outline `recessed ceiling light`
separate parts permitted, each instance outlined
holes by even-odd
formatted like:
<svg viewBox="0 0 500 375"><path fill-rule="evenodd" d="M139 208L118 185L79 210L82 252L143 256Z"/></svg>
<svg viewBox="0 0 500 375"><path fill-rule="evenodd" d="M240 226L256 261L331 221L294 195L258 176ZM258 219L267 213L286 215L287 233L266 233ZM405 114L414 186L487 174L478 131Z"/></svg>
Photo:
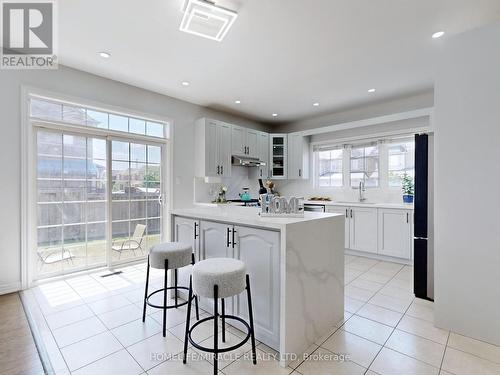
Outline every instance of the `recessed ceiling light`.
<svg viewBox="0 0 500 375"><path fill-rule="evenodd" d="M107 52L103 51L99 52L98 51L99 56L103 58L110 58L111 56L111 54Z"/></svg>
<svg viewBox="0 0 500 375"><path fill-rule="evenodd" d="M190 82L186 81L182 81L181 84L181 85L186 87L190 85Z"/></svg>
<svg viewBox="0 0 500 375"><path fill-rule="evenodd" d="M435 39L442 37L445 33L444 31L437 31L439 32L434 32L436 33L432 34L432 38Z"/></svg>
<svg viewBox="0 0 500 375"><path fill-rule="evenodd" d="M273 113L272 115L273 117L277 117L279 115L277 113Z"/></svg>
<svg viewBox="0 0 500 375"><path fill-rule="evenodd" d="M372 89L368 89L369 94L370 93L374 93L376 90L375 88L370 88Z"/></svg>
<svg viewBox="0 0 500 375"><path fill-rule="evenodd" d="M235 104L239 104L242 102L239 100L235 100Z"/></svg>
<svg viewBox="0 0 500 375"><path fill-rule="evenodd" d="M186 3L184 10L183 8L184 14L179 29L181 31L195 35L213 40L220 41L223 39L233 24L237 16L236 12L217 6L211 1L199 0L187 0Z"/></svg>
<svg viewBox="0 0 500 375"><path fill-rule="evenodd" d="M316 102L312 104L314 107L317 107L321 104L318 102Z"/></svg>

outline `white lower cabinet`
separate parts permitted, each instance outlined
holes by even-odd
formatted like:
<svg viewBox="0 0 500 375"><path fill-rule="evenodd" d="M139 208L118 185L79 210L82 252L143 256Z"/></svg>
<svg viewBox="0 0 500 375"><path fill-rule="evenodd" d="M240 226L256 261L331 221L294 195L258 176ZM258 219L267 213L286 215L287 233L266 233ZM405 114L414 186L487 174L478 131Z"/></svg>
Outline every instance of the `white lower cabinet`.
<svg viewBox="0 0 500 375"><path fill-rule="evenodd" d="M226 257L239 259L244 262L250 278L255 331L257 339L274 348L279 348L280 288L280 233L276 231L258 229L249 227L179 217L175 217L173 228L174 240L192 243L195 254L196 261L217 257ZM239 316L248 321L247 295L246 291L237 296L225 299L226 314ZM192 266L179 268L179 285L188 286ZM212 313L213 309L213 299L199 298L200 308ZM233 324L239 328L238 324Z"/></svg>
<svg viewBox="0 0 500 375"><path fill-rule="evenodd" d="M345 221L345 248L349 250L350 244L350 230L349 211L349 207L337 206L327 206L326 208L326 212L329 213L336 213L344 215Z"/></svg>
<svg viewBox="0 0 500 375"><path fill-rule="evenodd" d="M358 207L352 207L349 209L350 229L350 249L373 253L378 253L377 232L378 219L377 214L377 209Z"/></svg>
<svg viewBox="0 0 500 375"><path fill-rule="evenodd" d="M412 254L413 232L413 210L367 207L356 207L336 206L326 206L326 212L331 213L336 213L344 215L345 221L345 247L346 249L410 260L413 258Z"/></svg>
<svg viewBox="0 0 500 375"><path fill-rule="evenodd" d="M280 247L280 233L275 231L263 230L235 225L235 258L242 260L245 264L250 279L254 322L257 338L272 347L279 347L279 323L280 265L279 261ZM246 292L239 295L235 298L234 314L248 320L248 313L247 296Z"/></svg>
<svg viewBox="0 0 500 375"><path fill-rule="evenodd" d="M379 254L401 258L409 259L411 258L412 238L412 227L413 215L412 211L407 210L387 209L378 209L378 250Z"/></svg>
<svg viewBox="0 0 500 375"><path fill-rule="evenodd" d="M198 261L200 256L199 251L199 229L200 221L190 218L176 217L174 221L173 236L175 241L183 242L192 244L193 251L195 255L195 261ZM189 284L189 278L192 269L191 265L178 269L178 285L187 287ZM186 298L187 292L183 290L178 293Z"/></svg>

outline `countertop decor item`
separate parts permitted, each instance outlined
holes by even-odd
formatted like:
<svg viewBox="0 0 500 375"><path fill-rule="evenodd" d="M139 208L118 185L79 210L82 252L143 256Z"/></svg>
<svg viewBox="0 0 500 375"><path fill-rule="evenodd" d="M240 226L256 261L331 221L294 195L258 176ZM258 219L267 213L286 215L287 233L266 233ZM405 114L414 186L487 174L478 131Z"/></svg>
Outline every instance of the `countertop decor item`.
<svg viewBox="0 0 500 375"><path fill-rule="evenodd" d="M262 194L260 198L261 198L261 208L260 217L297 217L299 218L304 217L304 209L303 198L292 197L288 199L284 197L279 197L272 194Z"/></svg>
<svg viewBox="0 0 500 375"><path fill-rule="evenodd" d="M414 182L412 177L410 176L405 172L403 176L402 177L402 182L403 202L406 203L413 203L414 193Z"/></svg>
<svg viewBox="0 0 500 375"><path fill-rule="evenodd" d="M217 196L214 202L212 203L227 203L226 197L227 187L225 186L221 186L217 194Z"/></svg>

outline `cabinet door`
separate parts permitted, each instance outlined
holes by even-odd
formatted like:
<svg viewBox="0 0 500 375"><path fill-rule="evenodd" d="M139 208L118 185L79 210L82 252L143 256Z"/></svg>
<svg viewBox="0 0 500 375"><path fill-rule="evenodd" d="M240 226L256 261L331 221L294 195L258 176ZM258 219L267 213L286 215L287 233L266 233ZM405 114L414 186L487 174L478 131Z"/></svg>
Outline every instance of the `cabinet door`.
<svg viewBox="0 0 500 375"><path fill-rule="evenodd" d="M335 206L326 206L326 212L329 213L336 213L341 214L344 216L345 220L345 248L348 249L350 248L350 220L349 216L350 212L349 207Z"/></svg>
<svg viewBox="0 0 500 375"><path fill-rule="evenodd" d="M251 129L246 129L246 136L247 156L254 157L256 158L259 157L259 146L258 148L259 140L259 132L255 130Z"/></svg>
<svg viewBox="0 0 500 375"><path fill-rule="evenodd" d="M217 145L218 153L218 163L220 166L220 175L224 177L231 177L231 125L224 123L220 123L218 127L218 147Z"/></svg>
<svg viewBox="0 0 500 375"><path fill-rule="evenodd" d="M269 163L269 134L262 132L259 135L259 140L258 144L259 148L259 154L258 156L260 161L262 161L267 165L259 167L259 177L265 179L269 177L268 171L270 170Z"/></svg>
<svg viewBox="0 0 500 375"><path fill-rule="evenodd" d="M279 261L280 249L280 236L279 232L236 226L236 246L235 257L243 261L250 278L254 322L257 339L274 348L279 348L279 335L280 291L279 287L280 281L280 265ZM248 321L248 308L246 291L235 298L234 313Z"/></svg>
<svg viewBox="0 0 500 375"><path fill-rule="evenodd" d="M271 177L275 179L287 179L287 139L286 135L277 135L275 134L270 136L270 161Z"/></svg>
<svg viewBox="0 0 500 375"><path fill-rule="evenodd" d="M247 133L245 128L233 125L232 124L231 130L231 134L232 154L235 155L239 155L243 156L246 155L246 133Z"/></svg>
<svg viewBox="0 0 500 375"><path fill-rule="evenodd" d="M218 176L219 158L219 153L218 149L219 141L219 125L216 121L208 120L205 126L205 176L214 177Z"/></svg>
<svg viewBox="0 0 500 375"><path fill-rule="evenodd" d="M228 228L229 230L229 242L231 238L232 225L201 220L200 225L200 255L201 259L233 257L233 248L228 245ZM213 310L213 299L200 298L200 307L205 310L211 313ZM232 298L226 300L226 312L231 314L233 310Z"/></svg>
<svg viewBox="0 0 500 375"><path fill-rule="evenodd" d="M411 259L411 251L412 235L411 231L412 219L412 212L407 210L387 209L379 209L378 212L378 250L379 254L407 259Z"/></svg>
<svg viewBox="0 0 500 375"><path fill-rule="evenodd" d="M377 221L377 208L351 207L349 212L350 220L350 249L374 253L377 253L378 246L377 239L378 234Z"/></svg>
<svg viewBox="0 0 500 375"><path fill-rule="evenodd" d="M199 221L194 219L179 217L175 216L174 223L173 237L174 241L189 243L191 244L195 255L195 261L200 260L199 247ZM178 285L183 286L189 286L189 277L191 273L192 266L188 266L178 269ZM184 296L188 294L184 291L180 292Z"/></svg>

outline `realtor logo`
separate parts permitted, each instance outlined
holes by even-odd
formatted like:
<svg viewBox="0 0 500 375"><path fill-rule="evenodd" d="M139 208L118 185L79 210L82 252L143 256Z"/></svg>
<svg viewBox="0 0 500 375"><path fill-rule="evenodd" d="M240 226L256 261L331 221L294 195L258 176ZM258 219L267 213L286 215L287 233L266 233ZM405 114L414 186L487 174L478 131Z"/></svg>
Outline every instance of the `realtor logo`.
<svg viewBox="0 0 500 375"><path fill-rule="evenodd" d="M2 14L1 18L2 22L2 45L1 68L6 69L52 69L57 68L56 57L54 51L55 47L54 28L55 24L54 13L55 4L52 0L26 3L13 0L3 0L1 6Z"/></svg>

